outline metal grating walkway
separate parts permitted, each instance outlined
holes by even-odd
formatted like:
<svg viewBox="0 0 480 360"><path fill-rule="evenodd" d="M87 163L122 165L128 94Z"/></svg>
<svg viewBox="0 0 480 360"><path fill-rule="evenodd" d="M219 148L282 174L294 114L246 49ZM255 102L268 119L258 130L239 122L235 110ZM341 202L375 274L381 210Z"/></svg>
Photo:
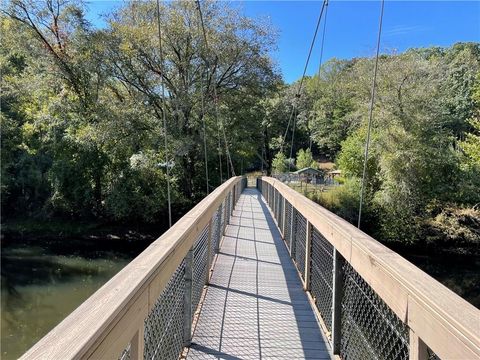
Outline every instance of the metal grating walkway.
<svg viewBox="0 0 480 360"><path fill-rule="evenodd" d="M259 192L254 189L245 189L238 202L217 257L212 277L204 301L187 359L330 359L330 354L300 280L277 228Z"/></svg>

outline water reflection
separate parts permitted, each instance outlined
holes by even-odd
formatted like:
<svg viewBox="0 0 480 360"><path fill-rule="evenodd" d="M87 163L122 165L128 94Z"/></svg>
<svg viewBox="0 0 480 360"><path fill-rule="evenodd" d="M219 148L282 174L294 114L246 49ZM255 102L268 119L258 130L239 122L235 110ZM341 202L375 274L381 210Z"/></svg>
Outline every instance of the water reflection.
<svg viewBox="0 0 480 360"><path fill-rule="evenodd" d="M45 242L40 246L26 242L2 245L1 266L1 337L2 360L16 359L121 269L146 246L147 242L105 241L96 239L89 242L84 240L64 242L58 241Z"/></svg>

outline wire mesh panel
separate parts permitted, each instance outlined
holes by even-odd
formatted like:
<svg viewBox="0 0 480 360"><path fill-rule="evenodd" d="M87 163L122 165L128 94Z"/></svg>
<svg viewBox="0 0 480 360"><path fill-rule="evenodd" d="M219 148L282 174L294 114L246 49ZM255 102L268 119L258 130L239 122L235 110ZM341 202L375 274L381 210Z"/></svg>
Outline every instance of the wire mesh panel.
<svg viewBox="0 0 480 360"><path fill-rule="evenodd" d="M282 198L279 191L277 191L277 198L275 203L275 207L277 215L277 223L279 228L281 229L280 224L280 203L282 202Z"/></svg>
<svg viewBox="0 0 480 360"><path fill-rule="evenodd" d="M407 326L403 323L352 267L349 263L345 262L343 266L344 276L341 328L341 357L346 360L367 359L409 359L409 334Z"/></svg>
<svg viewBox="0 0 480 360"><path fill-rule="evenodd" d="M160 359L177 359L183 348L183 331L185 311L184 306L185 280L185 262L182 261L156 302L152 310L145 320L144 343L144 358L153 360Z"/></svg>
<svg viewBox="0 0 480 360"><path fill-rule="evenodd" d="M334 248L320 233L314 226L312 229L312 240L310 282L311 293L315 301L316 306L319 311L328 330L332 331L332 309L333 287L333 258Z"/></svg>
<svg viewBox="0 0 480 360"><path fill-rule="evenodd" d="M305 266L306 244L306 230L307 222L305 218L302 214L295 210L295 230L294 234L295 238L295 256L294 258L298 269L303 279L304 277Z"/></svg>
<svg viewBox="0 0 480 360"><path fill-rule="evenodd" d="M225 206L226 206L225 220L226 224L229 224L230 217L231 201L231 192L229 192L226 198L226 202Z"/></svg>
<svg viewBox="0 0 480 360"><path fill-rule="evenodd" d="M211 259L213 259L213 257L215 250L219 248L220 241L221 237L221 213L223 212L222 203L214 214L212 218L212 227L211 232L212 230L211 243Z"/></svg>
<svg viewBox="0 0 480 360"><path fill-rule="evenodd" d="M291 226L292 222L292 218L293 208L291 204L286 200L285 203L285 223L286 221L285 227L285 231L284 238L286 245L290 252L290 240L292 232Z"/></svg>
<svg viewBox="0 0 480 360"><path fill-rule="evenodd" d="M279 198L279 218L278 222L280 230L283 232L283 227L284 215L283 217L284 211L284 203L283 196L280 195Z"/></svg>
<svg viewBox="0 0 480 360"><path fill-rule="evenodd" d="M197 239L194 245L193 250L193 263L192 270L193 268L192 283L192 317L195 310L199 303L202 292L206 281L206 277L208 269L208 235L209 229L208 224Z"/></svg>
<svg viewBox="0 0 480 360"><path fill-rule="evenodd" d="M267 202L270 208L271 208L272 200L272 195L271 197L272 192L272 188L270 184L268 184L267 187Z"/></svg>
<svg viewBox="0 0 480 360"><path fill-rule="evenodd" d="M290 237L291 245L290 254L293 259L297 258L296 257L296 248L297 230L296 232L297 224L297 216L298 212L292 205L292 212L291 233Z"/></svg>
<svg viewBox="0 0 480 360"><path fill-rule="evenodd" d="M277 225L278 223L278 196L279 198L278 190L276 189L274 189L274 201L272 210L273 210L275 220L277 221Z"/></svg>

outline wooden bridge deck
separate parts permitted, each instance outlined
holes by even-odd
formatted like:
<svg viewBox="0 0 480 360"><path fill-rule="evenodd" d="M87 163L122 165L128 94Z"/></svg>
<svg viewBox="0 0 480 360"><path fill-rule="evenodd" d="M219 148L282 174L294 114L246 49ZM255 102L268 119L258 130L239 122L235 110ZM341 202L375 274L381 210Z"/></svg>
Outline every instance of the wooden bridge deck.
<svg viewBox="0 0 480 360"><path fill-rule="evenodd" d="M295 268L278 230L266 206L261 199L261 195L256 189L246 189L238 201L215 263L213 274L203 304L187 358L192 359L303 359L331 359L330 353Z"/></svg>

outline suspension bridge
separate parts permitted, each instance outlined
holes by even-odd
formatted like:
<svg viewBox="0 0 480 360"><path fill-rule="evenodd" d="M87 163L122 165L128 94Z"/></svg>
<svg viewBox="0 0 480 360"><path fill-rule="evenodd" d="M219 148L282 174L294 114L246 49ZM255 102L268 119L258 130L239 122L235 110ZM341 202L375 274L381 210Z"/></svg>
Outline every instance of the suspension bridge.
<svg viewBox="0 0 480 360"><path fill-rule="evenodd" d="M226 131L221 119L217 119L220 172L222 160L221 142L224 142L228 173L235 175L209 194L205 123L204 134L206 197L175 224L171 225L169 158L167 139L166 112L163 110L168 201L170 229L23 355L22 359L301 359L405 359L416 360L439 359L480 359L480 311L419 269L360 230L360 215L355 227L277 180L269 177L248 178L236 176L230 155ZM383 11L382 1L365 152L361 200L363 196L375 89ZM299 97L321 20L329 3L324 0L301 80L295 98ZM294 143L296 107L294 102L281 146L282 150L291 126L290 159ZM159 7L157 0L158 36L161 62L163 62ZM197 1L205 49L209 51L200 5ZM214 85L212 91L217 116L217 93ZM166 95L162 79L162 100ZM207 76L212 71L207 63ZM322 39L322 53L325 29L324 25Z"/></svg>
<svg viewBox="0 0 480 360"><path fill-rule="evenodd" d="M480 359L480 311L400 256L342 219L311 201L277 180L267 177L251 179L249 188L245 177L233 177L210 194L27 352L21 359L335 359Z"/></svg>

